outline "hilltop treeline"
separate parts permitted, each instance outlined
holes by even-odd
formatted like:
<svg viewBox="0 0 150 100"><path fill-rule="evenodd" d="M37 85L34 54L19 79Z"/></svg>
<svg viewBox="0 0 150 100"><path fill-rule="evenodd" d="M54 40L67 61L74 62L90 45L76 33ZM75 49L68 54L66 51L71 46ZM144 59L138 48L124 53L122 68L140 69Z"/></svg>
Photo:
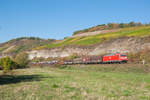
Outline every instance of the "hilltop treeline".
<svg viewBox="0 0 150 100"><path fill-rule="evenodd" d="M9 42L1 43L0 46L0 55L7 55L5 56L10 55L15 55L20 52L24 51L33 50L31 49L39 46L42 46L47 44L51 44L51 43L56 41L53 39L42 39L38 37L22 37L14 39L7 41Z"/></svg>
<svg viewBox="0 0 150 100"><path fill-rule="evenodd" d="M37 37L19 37L21 38L16 38L8 41L8 42L19 41L24 39L31 40L39 40L40 41L45 40L46 42L46 39L44 39ZM55 41L55 39L47 39L47 41Z"/></svg>
<svg viewBox="0 0 150 100"><path fill-rule="evenodd" d="M148 24L143 24L140 22L131 22L127 23L114 23L102 24L89 28L81 30L79 30L74 32L73 35L79 34L87 32L92 32L102 30L116 29L121 28L131 27L140 26L145 26L150 25L150 23Z"/></svg>

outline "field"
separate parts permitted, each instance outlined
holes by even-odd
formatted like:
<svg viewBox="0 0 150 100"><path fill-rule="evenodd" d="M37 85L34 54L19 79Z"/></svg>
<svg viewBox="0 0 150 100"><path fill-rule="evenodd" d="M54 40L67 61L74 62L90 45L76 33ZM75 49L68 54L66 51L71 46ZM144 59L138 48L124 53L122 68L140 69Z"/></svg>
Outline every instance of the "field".
<svg viewBox="0 0 150 100"><path fill-rule="evenodd" d="M116 64L110 65L112 64L108 65L78 65L70 66L52 67L36 68L18 69L13 71L13 75L2 75L2 72L0 72L0 100L150 100L150 67L141 65L125 64L124 65Z"/></svg>

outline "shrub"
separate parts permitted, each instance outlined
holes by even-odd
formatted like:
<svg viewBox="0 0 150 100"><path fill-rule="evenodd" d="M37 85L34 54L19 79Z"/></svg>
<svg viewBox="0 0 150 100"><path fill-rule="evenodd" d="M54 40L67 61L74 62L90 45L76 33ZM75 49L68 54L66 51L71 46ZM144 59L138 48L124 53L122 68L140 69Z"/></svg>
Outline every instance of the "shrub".
<svg viewBox="0 0 150 100"><path fill-rule="evenodd" d="M8 56L4 58L1 58L0 61L0 65L2 68L4 73L6 73L13 69L17 66L15 62L9 57Z"/></svg>
<svg viewBox="0 0 150 100"><path fill-rule="evenodd" d="M20 54L19 52L15 58L15 62L19 65L20 68L24 68L27 67L27 66L29 62L28 58L28 54L24 52L20 52Z"/></svg>
<svg viewBox="0 0 150 100"><path fill-rule="evenodd" d="M0 59L0 70L3 69L2 64L2 59Z"/></svg>
<svg viewBox="0 0 150 100"><path fill-rule="evenodd" d="M128 59L130 63L139 63L140 61L140 53L129 53L128 55Z"/></svg>
<svg viewBox="0 0 150 100"><path fill-rule="evenodd" d="M73 60L71 59L79 58L79 55L77 53L73 53L69 58L69 59Z"/></svg>
<svg viewBox="0 0 150 100"><path fill-rule="evenodd" d="M142 63L143 59L146 63L149 63L150 61L150 49L148 48L143 49L141 52L135 53L130 53L128 54L128 58L131 63Z"/></svg>

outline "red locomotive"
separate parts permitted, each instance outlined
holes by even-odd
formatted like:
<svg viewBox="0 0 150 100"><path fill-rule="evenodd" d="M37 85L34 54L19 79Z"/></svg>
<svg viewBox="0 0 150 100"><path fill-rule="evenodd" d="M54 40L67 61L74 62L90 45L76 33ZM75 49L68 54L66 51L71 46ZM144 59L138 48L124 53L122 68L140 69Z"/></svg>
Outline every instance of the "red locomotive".
<svg viewBox="0 0 150 100"><path fill-rule="evenodd" d="M126 54L116 53L115 54L111 54L103 56L103 63L127 63L128 61L127 55Z"/></svg>

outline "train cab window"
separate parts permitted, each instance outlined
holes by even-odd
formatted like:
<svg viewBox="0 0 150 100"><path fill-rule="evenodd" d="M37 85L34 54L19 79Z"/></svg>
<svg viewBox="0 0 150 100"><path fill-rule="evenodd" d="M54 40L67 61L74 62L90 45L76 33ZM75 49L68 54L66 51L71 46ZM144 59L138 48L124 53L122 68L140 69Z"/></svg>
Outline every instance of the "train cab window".
<svg viewBox="0 0 150 100"><path fill-rule="evenodd" d="M120 55L122 57L126 57L128 55L122 55L124 54Z"/></svg>

